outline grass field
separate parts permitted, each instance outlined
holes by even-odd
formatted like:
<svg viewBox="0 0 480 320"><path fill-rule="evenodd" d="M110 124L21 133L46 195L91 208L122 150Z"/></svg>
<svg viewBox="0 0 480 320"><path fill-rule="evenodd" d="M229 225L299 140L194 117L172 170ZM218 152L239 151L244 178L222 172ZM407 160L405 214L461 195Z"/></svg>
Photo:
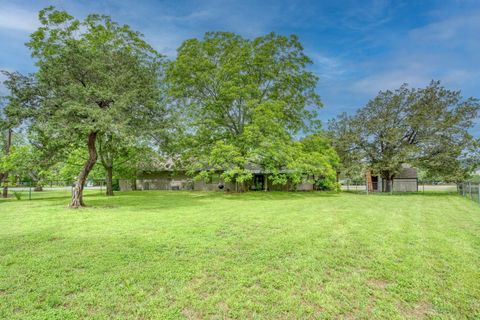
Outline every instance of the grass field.
<svg viewBox="0 0 480 320"><path fill-rule="evenodd" d="M314 193L256 193L234 194L145 191L119 194L112 198L95 195L85 197L89 208L75 211L67 209L68 198L65 194L40 200L0 201L0 319L112 319L203 319L247 318L272 319L324 318L367 319L439 318L448 319L480 318L480 207L475 202L453 195L435 193L395 195L377 195Z"/></svg>

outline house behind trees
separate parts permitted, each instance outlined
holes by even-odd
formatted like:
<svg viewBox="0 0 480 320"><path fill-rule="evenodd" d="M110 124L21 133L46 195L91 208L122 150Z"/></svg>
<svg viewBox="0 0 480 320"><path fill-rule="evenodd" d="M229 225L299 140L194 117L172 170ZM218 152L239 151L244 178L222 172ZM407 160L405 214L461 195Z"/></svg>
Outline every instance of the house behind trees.
<svg viewBox="0 0 480 320"><path fill-rule="evenodd" d="M134 181L126 180L119 180L119 186L121 191L138 190L185 190L208 191L258 191L262 190L269 191L313 191L315 188L312 177L305 176L301 183L294 184L289 182L285 184L273 184L268 178L268 173L255 169L251 169L252 179L242 183L230 182L224 181L221 176L222 171L211 174L209 178L197 180L195 180L184 171L176 171L167 169L157 171L141 173Z"/></svg>

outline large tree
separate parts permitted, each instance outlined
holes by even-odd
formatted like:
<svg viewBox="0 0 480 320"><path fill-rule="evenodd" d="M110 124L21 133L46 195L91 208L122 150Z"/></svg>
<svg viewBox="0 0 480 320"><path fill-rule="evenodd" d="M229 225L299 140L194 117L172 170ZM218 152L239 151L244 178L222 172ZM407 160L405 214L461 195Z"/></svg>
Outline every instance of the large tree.
<svg viewBox="0 0 480 320"><path fill-rule="evenodd" d="M1 71L7 79L3 82L9 93L3 100L7 102L2 111L3 123L9 127L10 135L10 140L15 141L9 143L9 151L3 162L6 172L11 172L21 178L34 182L37 190L41 190L41 181L44 173L54 162L57 155L55 143L50 142L47 147L42 141L42 135L41 126L37 126L32 120L35 116L40 101L39 88L33 75L29 75L25 76L17 72L13 72ZM47 138L43 137L43 142L50 140ZM11 139L13 135L15 139Z"/></svg>
<svg viewBox="0 0 480 320"><path fill-rule="evenodd" d="M462 159L475 144L475 140L468 131L472 127L480 109L479 101L473 98L463 99L460 92L446 89L437 81L432 81L427 87L418 89L410 88L405 84L395 91L388 90L381 92L364 107L358 110L355 115L349 116L344 114L330 122L330 132L338 152L342 159L344 169L360 163L367 169L378 173L388 182L385 187L388 192L392 186L391 182L403 164L410 164L426 170L430 175L443 176L447 179L453 180L451 173L461 169Z"/></svg>
<svg viewBox="0 0 480 320"><path fill-rule="evenodd" d="M191 172L203 177L217 170L222 170L224 178L231 181L242 182L252 179L249 168L253 166L261 168L275 183L283 183L286 178L285 173L296 171L290 167L295 164L296 147L294 143L298 135L318 130L317 112L321 105L320 99L315 91L317 77L307 69L311 61L304 53L301 45L296 36L281 36L273 33L250 40L235 34L224 32L211 32L205 34L204 38L187 40L180 46L176 60L172 62L167 70L167 77L169 88L180 113L180 117L186 128L183 132L185 138L180 145Z"/></svg>
<svg viewBox="0 0 480 320"><path fill-rule="evenodd" d="M141 163L147 162L152 159L156 158L154 152L145 141L140 141L130 136L104 134L98 137L98 142L97 147L100 163L105 171L106 181L106 196L114 196L113 180L115 176L118 179L135 179L136 175L140 169ZM132 180L132 189L135 189L135 184Z"/></svg>
<svg viewBox="0 0 480 320"><path fill-rule="evenodd" d="M80 21L63 11L59 11L51 6L39 12L41 27L31 35L31 40L27 44L36 60L38 70L35 77L41 93L41 101L34 120L48 136L50 140L62 140L66 146L83 142L88 151L88 158L78 175L70 206L76 208L83 206L83 188L89 174L97 160L97 137L105 134L116 135L119 131L134 130L156 108L159 98L158 82L162 57L142 39L142 35L125 25L119 25L107 16L93 14Z"/></svg>
<svg viewBox="0 0 480 320"><path fill-rule="evenodd" d="M10 73L1 71L7 78L3 83L10 92L11 96L0 97L0 161L0 182L3 186L2 197L7 199L8 195L9 174L12 168L10 160L13 142L14 129L19 129L25 117L23 113L16 106L17 99L13 99L13 96L17 94L15 91L17 82L26 81L26 77L20 77L20 75L16 73Z"/></svg>

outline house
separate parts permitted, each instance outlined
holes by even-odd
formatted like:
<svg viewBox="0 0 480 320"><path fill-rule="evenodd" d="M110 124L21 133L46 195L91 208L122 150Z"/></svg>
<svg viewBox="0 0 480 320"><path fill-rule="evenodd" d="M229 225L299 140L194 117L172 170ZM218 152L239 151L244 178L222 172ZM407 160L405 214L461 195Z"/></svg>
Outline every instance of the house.
<svg viewBox="0 0 480 320"><path fill-rule="evenodd" d="M418 178L417 169L407 165L403 165L399 173L394 176L393 181L391 188L393 192L418 192ZM377 174L373 174L370 170L367 174L367 178L368 190L371 192L381 192L388 189L386 185L387 181Z"/></svg>
<svg viewBox="0 0 480 320"><path fill-rule="evenodd" d="M250 169L253 177L250 181L244 183L226 182L221 177L222 170L217 172L208 179L202 180L194 180L184 171L173 170L170 168L162 168L164 169L153 171L145 171L139 174L136 180L119 180L119 186L121 191L138 190L186 190L209 191L245 191L252 190L287 191L314 191L314 184L307 179L303 182L299 184L295 184L288 183L284 185L275 185L268 181L267 174L257 169Z"/></svg>

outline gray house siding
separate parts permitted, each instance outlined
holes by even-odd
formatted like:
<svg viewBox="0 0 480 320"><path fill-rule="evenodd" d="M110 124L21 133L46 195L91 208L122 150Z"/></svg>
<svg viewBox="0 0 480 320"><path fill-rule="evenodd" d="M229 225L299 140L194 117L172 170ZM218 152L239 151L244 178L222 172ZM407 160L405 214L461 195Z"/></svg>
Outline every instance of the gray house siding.
<svg viewBox="0 0 480 320"><path fill-rule="evenodd" d="M137 190L185 190L208 191L242 191L253 190L257 187L253 181L238 184L230 182L226 182L220 178L220 173L212 177L208 180L194 180L184 172L165 171L161 171L142 174L139 178L135 180L135 186ZM272 191L313 191L314 187L312 183L308 182L301 183L295 186L288 183L284 185L274 185L267 179L267 190ZM131 191L133 182L132 180L119 180L120 191ZM261 190L265 189L263 174L255 174L255 176L262 176Z"/></svg>
<svg viewBox="0 0 480 320"><path fill-rule="evenodd" d="M403 167L401 171L394 177L392 191L395 192L418 192L418 183L417 172L416 168L408 167ZM377 191L381 192L383 184L386 184L387 182L379 176L378 178Z"/></svg>

